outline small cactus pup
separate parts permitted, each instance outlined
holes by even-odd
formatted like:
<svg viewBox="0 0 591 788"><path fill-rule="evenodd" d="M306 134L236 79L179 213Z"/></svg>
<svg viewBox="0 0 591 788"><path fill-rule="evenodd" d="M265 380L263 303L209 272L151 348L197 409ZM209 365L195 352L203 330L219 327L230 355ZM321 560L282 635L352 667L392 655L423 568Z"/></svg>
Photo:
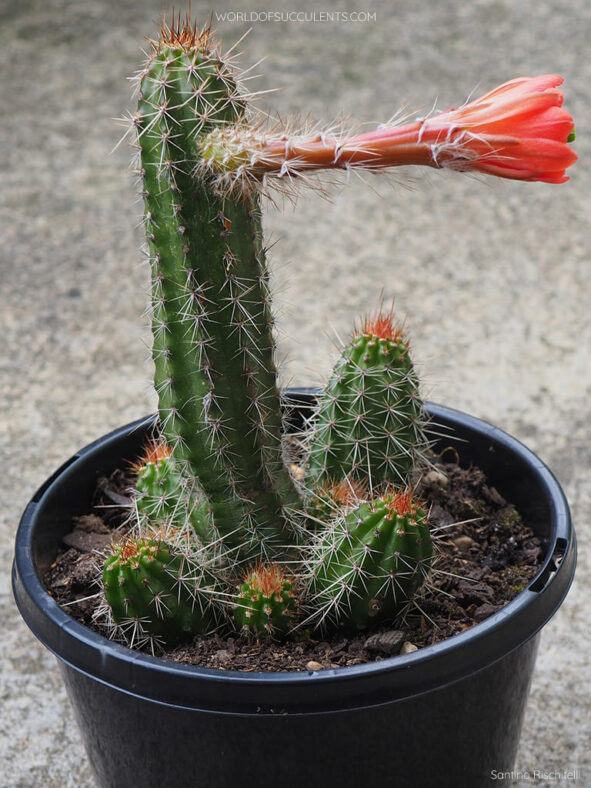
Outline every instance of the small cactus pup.
<svg viewBox="0 0 591 788"><path fill-rule="evenodd" d="M141 458L132 464L132 468L137 474L135 495L134 499L137 507L139 518L158 523L176 523L185 517L184 507L185 487L182 479L174 466L171 449L165 442L154 440L147 444Z"/></svg>
<svg viewBox="0 0 591 788"><path fill-rule="evenodd" d="M169 646L190 638L199 632L208 632L214 630L216 623L216 614L212 600L213 579L199 565L161 540L145 538L127 540L116 547L105 562L103 569L103 586L105 598L115 624L115 633L120 634L132 645L142 646L147 643Z"/></svg>
<svg viewBox="0 0 591 788"><path fill-rule="evenodd" d="M146 228L152 274L153 356L162 430L182 474L199 485L209 503L216 532L239 561L283 552L285 545L295 541L290 512L300 509L299 498L282 458L280 401L273 355L274 343L259 201L254 193L248 200L219 196L208 176L195 167L206 132L237 122L245 113L245 97L239 90L229 61L221 55L209 28L164 24L139 77L139 102L134 121L140 153Z"/></svg>
<svg viewBox="0 0 591 788"><path fill-rule="evenodd" d="M365 319L339 357L320 400L309 442L309 465L306 484L312 489L349 478L359 481L372 489L384 482L404 486L410 483L412 473L419 463L427 446L425 427L427 420L419 390L419 383L409 354L409 342L401 324L396 323L392 308Z"/></svg>
<svg viewBox="0 0 591 788"><path fill-rule="evenodd" d="M250 571L239 586L235 602L235 623L240 630L256 635L283 635L290 629L295 610L295 598L292 580L287 576L281 567L275 564L269 565L260 564Z"/></svg>
<svg viewBox="0 0 591 788"><path fill-rule="evenodd" d="M316 536L312 549L312 558L308 563L310 620L321 630L339 629L346 632L353 632L393 620L407 608L427 577L433 558L433 546L425 511L408 490L385 493L369 503L364 503L344 516L333 521L330 526Z"/></svg>
<svg viewBox="0 0 591 788"><path fill-rule="evenodd" d="M192 490L186 480L181 475L176 467L170 446L161 440L153 440L147 445L141 458L131 466L137 475L134 499L140 524L151 526L157 530L170 526L182 527L189 521L197 536L205 543L211 540L210 514L206 501Z"/></svg>

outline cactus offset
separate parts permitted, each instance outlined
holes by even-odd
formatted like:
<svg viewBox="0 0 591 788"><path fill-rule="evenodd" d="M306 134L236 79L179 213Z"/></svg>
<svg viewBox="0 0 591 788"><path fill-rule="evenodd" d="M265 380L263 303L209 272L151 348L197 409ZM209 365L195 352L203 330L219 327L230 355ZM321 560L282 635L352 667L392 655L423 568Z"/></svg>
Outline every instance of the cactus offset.
<svg viewBox="0 0 591 788"><path fill-rule="evenodd" d="M182 526L189 521L195 532L204 544L212 540L212 530L208 503L196 496L185 479L178 472L169 446L162 442L153 442L146 448L143 457L132 466L137 473L135 502L140 520L158 529L164 526Z"/></svg>
<svg viewBox="0 0 591 788"><path fill-rule="evenodd" d="M238 591L235 601L235 620L238 628L257 634L285 634L289 629L295 608L295 599L291 581L278 565L259 565L252 570L238 587Z"/></svg>
<svg viewBox="0 0 591 788"><path fill-rule="evenodd" d="M310 601L313 611L309 619L322 628L338 627L345 631L353 631L393 619L403 611L425 580L433 557L433 548L428 525L423 508L413 500L409 492L390 492L362 505L337 520L316 538L308 568L310 579Z"/></svg>
<svg viewBox="0 0 591 788"><path fill-rule="evenodd" d="M310 461L307 482L310 487L340 481L348 477L366 483L371 489L383 482L407 484L425 446L424 427L426 419L418 388L418 382L409 354L408 343L401 328L396 324L391 311L378 313L374 318L368 319L343 351L334 368L327 387L321 398L310 445Z"/></svg>
<svg viewBox="0 0 591 788"><path fill-rule="evenodd" d="M147 462L139 470L136 485L137 493L136 502L139 515L155 522L168 522L173 523L184 517L184 491L181 478L176 472L170 455L153 462Z"/></svg>
<svg viewBox="0 0 591 788"><path fill-rule="evenodd" d="M215 613L212 604L211 588L214 579L185 555L175 552L167 543L153 539L142 538L137 540L131 539L116 547L104 564L103 573L104 594L118 629L129 641L141 643L148 641L163 642L169 645L191 637L198 632L209 631L215 626Z"/></svg>

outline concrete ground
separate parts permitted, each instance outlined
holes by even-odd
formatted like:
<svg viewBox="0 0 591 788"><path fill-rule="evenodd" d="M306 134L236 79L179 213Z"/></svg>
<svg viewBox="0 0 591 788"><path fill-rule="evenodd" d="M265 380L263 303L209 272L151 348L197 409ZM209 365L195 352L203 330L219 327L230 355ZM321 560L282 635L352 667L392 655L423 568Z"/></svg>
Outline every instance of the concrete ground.
<svg viewBox="0 0 591 788"><path fill-rule="evenodd" d="M404 105L415 115L461 103L469 94L518 75L553 72L565 75L566 104L577 120L579 160L567 185L523 184L433 172L401 175L400 184L373 178L369 186L356 179L327 202L311 193L283 212L267 209L266 226L273 252L283 383L316 384L329 369L335 334L346 336L356 315L375 306L381 293L406 315L430 398L495 422L537 451L556 473L570 500L581 545L577 580L564 606L545 630L516 767L520 771L546 770L547 778L516 778L514 786L557 783L562 770L578 769L576 785L591 786L589 532L591 509L591 315L589 150L591 5L585 0L437 0L301 3L275 0L274 11L366 10L370 21L254 22L240 61L247 66L265 56L259 87L282 89L261 99L262 107L332 120L341 113L378 124ZM20 512L39 483L76 449L98 436L153 409L144 310L147 272L140 264L140 207L127 168L129 151L124 145L111 152L121 132L112 120L132 106L127 78L138 67L143 37L151 34L162 7L156 0L4 0L0 5L0 57L3 93L0 143L1 303L0 443L2 447L0 546L0 599L3 636L0 646L0 785L4 788L85 788L94 784L54 663L19 619L8 585L13 539ZM227 47L251 25L242 21L214 23ZM193 12L204 21L212 9L193 1ZM262 10L253 0L221 10Z"/></svg>

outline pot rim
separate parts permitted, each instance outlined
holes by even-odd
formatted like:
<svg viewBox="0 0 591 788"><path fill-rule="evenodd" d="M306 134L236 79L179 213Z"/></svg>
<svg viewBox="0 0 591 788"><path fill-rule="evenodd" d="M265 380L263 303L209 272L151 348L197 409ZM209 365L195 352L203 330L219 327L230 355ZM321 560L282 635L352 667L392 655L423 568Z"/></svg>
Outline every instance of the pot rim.
<svg viewBox="0 0 591 788"><path fill-rule="evenodd" d="M34 564L34 537L41 513L54 485L75 476L79 466L87 466L92 455L144 428L155 419L154 415L116 429L77 452L42 485L26 507L17 532L12 577L14 595L21 614L37 638L64 663L126 693L152 698L155 702L221 712L255 714L322 712L343 708L358 708L410 697L453 682L488 666L533 637L558 609L572 582L576 560L576 541L566 497L554 475L536 455L515 438L487 422L454 409L427 402L425 407L433 420L478 435L497 451L513 457L527 470L544 495L551 519L551 534L544 563L527 587L498 612L463 632L409 654L387 657L377 662L312 672L244 672L194 666L170 661L130 649L95 632L69 616L45 590ZM290 389L285 395L294 402L309 401L316 389Z"/></svg>

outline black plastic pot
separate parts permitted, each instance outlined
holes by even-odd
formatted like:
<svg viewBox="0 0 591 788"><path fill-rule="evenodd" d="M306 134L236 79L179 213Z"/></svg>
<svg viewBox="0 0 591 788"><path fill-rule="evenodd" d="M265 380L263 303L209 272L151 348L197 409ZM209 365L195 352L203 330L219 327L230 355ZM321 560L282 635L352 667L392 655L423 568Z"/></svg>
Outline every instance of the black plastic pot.
<svg viewBox="0 0 591 788"><path fill-rule="evenodd" d="M440 449L452 444L464 464L478 464L501 493L516 505L546 545L544 565L529 586L501 611L464 633L416 652L366 665L309 673L244 673L191 667L148 656L109 641L70 618L45 591L40 579L56 555L61 538L71 527L71 517L87 512L97 478L137 455L151 420L127 425L78 452L41 487L25 510L17 535L12 587L21 613L36 637L57 656L92 766L101 786L226 788L230 786L300 788L380 788L425 786L478 788L492 782L493 771L508 771L513 765L541 627L551 618L566 595L575 571L576 546L567 503L555 477L533 453L501 430L462 413L434 405L427 406L433 418L450 437L438 439ZM296 405L310 403L311 392L296 389L289 393Z"/></svg>

